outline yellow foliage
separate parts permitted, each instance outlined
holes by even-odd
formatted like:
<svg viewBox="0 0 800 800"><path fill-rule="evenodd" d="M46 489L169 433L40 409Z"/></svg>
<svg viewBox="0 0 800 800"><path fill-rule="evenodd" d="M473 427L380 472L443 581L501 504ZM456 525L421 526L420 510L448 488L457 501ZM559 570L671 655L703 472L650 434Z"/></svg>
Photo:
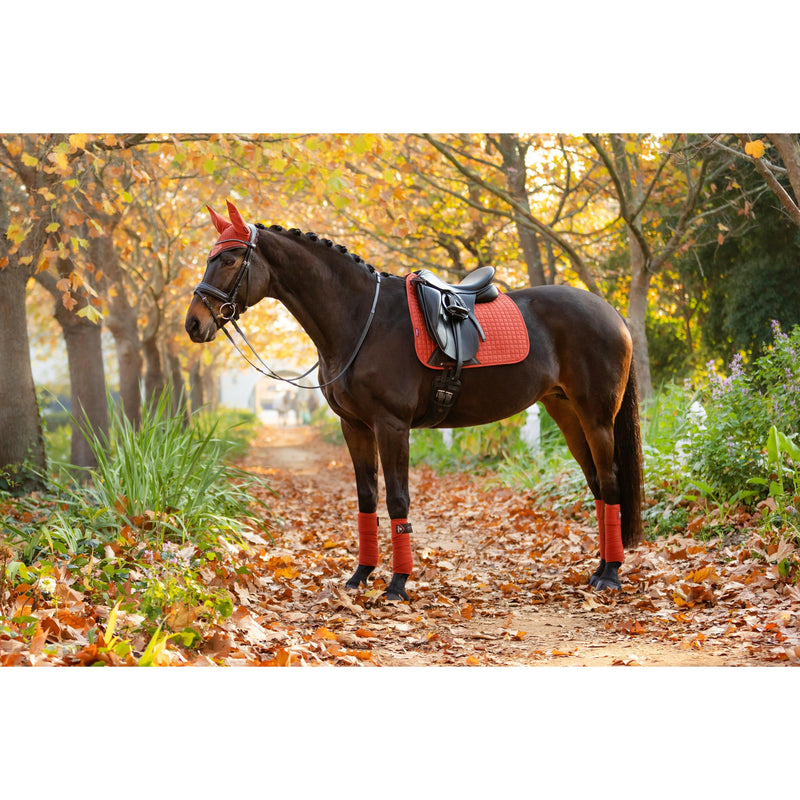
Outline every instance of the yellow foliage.
<svg viewBox="0 0 800 800"><path fill-rule="evenodd" d="M745 153L753 158L758 159L764 155L766 148L764 143L760 138L746 143L745 148Z"/></svg>
<svg viewBox="0 0 800 800"><path fill-rule="evenodd" d="M88 138L87 134L71 134L69 137L69 142L72 147L76 149L84 149Z"/></svg>

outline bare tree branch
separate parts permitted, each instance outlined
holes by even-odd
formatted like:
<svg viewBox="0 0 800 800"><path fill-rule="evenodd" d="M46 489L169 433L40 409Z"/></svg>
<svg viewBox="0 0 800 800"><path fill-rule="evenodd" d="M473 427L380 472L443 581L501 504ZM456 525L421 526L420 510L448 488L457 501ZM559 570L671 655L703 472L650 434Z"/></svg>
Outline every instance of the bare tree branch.
<svg viewBox="0 0 800 800"><path fill-rule="evenodd" d="M438 151L463 175L469 180L479 185L501 200L516 212L535 230L550 240L568 256L580 278L593 293L601 294L600 289L584 260L571 244L548 225L536 217L519 203L506 191L487 181L477 173L466 166L452 154L453 149L435 139L429 134L422 134L423 138L427 141Z"/></svg>

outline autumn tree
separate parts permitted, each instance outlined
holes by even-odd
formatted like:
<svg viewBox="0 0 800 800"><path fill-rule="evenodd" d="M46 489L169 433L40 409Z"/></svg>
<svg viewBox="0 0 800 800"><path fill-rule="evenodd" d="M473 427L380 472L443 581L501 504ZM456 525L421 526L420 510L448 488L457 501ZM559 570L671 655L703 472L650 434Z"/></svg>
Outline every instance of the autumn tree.
<svg viewBox="0 0 800 800"><path fill-rule="evenodd" d="M3 168L0 176L0 488L30 490L40 488L46 464L41 423L31 365L25 302L26 286L34 271L46 239L45 224L41 219L25 231L22 227L22 211L28 203L16 184L8 179L8 172ZM0 165L6 165L0 157Z"/></svg>
<svg viewBox="0 0 800 800"><path fill-rule="evenodd" d="M592 292L603 294L592 267L594 243L601 241L606 214L601 205L591 206L590 200L597 192L597 169L575 145L574 137L556 136L523 136L515 134L487 135L476 138L477 152L460 147L449 137L427 135L423 136L457 172L495 198L497 204L478 206L479 210L508 219L514 224L520 251L525 259L529 286L555 282L566 267Z"/></svg>

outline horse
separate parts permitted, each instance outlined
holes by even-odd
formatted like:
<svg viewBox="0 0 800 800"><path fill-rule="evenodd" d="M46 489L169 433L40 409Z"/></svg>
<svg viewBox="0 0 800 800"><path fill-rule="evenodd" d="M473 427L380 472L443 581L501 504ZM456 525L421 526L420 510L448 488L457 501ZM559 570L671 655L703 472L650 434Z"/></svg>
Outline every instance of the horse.
<svg viewBox="0 0 800 800"><path fill-rule="evenodd" d="M237 322L241 314L267 296L278 300L288 309L312 340L318 351L317 379L328 404L338 417L354 470L358 505L358 563L345 588L359 591L379 564L378 525L378 461L383 470L392 544L392 577L383 595L390 600L408 601L407 582L414 568L409 517L409 436L414 427L458 428L486 424L512 416L540 401L563 433L570 452L582 470L595 501L600 562L587 582L597 591L622 589L619 572L626 550L642 541L642 461L638 401L630 332L622 316L601 297L577 287L550 285L504 292L517 308L527 330L529 353L518 363L462 369L458 394L444 413L430 416L431 400L442 373L421 362L416 353L405 277L378 271L345 247L301 229L246 223L237 208L228 200L228 219L208 208L219 236L210 252L202 281L196 288L187 310L185 329L193 343L211 343L220 329L232 340L226 326L230 322L241 335Z"/></svg>

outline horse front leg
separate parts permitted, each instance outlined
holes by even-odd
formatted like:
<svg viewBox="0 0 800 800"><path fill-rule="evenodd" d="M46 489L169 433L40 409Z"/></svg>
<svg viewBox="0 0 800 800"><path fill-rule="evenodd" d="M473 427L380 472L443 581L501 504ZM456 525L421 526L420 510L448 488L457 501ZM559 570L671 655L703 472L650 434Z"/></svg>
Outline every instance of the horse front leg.
<svg viewBox="0 0 800 800"><path fill-rule="evenodd" d="M386 490L386 503L391 525L393 576L384 596L391 600L409 600L405 585L413 570L413 556L411 548L411 525L408 520L410 501L408 485L409 471L409 427L396 420L388 420L378 425L377 432L378 447L383 468Z"/></svg>
<svg viewBox="0 0 800 800"><path fill-rule="evenodd" d="M358 523L359 549L358 565L353 575L346 583L346 588L358 590L362 585L366 586L367 580L379 562L377 502L378 497L377 478L378 460L376 439L372 430L367 426L357 422L352 423L342 418L341 427L354 466L358 499Z"/></svg>

